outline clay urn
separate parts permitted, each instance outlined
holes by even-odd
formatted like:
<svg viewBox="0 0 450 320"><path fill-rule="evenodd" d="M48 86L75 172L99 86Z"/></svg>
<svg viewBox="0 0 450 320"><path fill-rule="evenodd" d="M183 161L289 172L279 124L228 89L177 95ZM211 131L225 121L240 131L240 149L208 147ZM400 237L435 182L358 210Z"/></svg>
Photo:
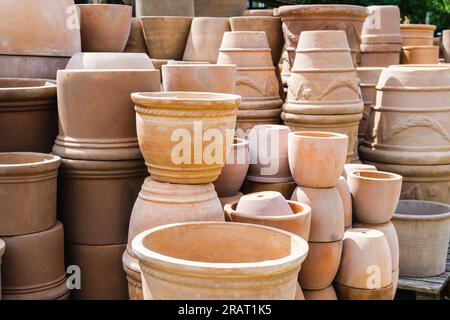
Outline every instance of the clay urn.
<svg viewBox="0 0 450 320"><path fill-rule="evenodd" d="M274 16L274 9L248 9L250 10L245 10L243 14L245 16L254 16L261 17L270 16Z"/></svg>
<svg viewBox="0 0 450 320"><path fill-rule="evenodd" d="M226 161L226 163L218 179L214 183L215 190L220 198L236 196L241 188L247 174L250 165L249 142L244 139L235 138L232 144L232 147Z"/></svg>
<svg viewBox="0 0 450 320"><path fill-rule="evenodd" d="M149 92L145 93L132 93L132 99L136 106L137 130L140 148L153 179L162 182L185 184L205 184L217 180L225 163L233 141L237 110L240 102L240 96L228 94L192 92L164 92L154 93Z"/></svg>
<svg viewBox="0 0 450 320"><path fill-rule="evenodd" d="M334 287L339 300L368 300L372 301L377 300L393 300L393 294L394 288L393 284L383 288L377 289L364 289L352 288L338 283L334 283Z"/></svg>
<svg viewBox="0 0 450 320"><path fill-rule="evenodd" d="M173 0L169 1L153 0L135 0L136 16L145 18L148 16L194 16L194 0Z"/></svg>
<svg viewBox="0 0 450 320"><path fill-rule="evenodd" d="M442 42L443 52L444 58L446 63L450 63L450 30L443 30L442 33Z"/></svg>
<svg viewBox="0 0 450 320"><path fill-rule="evenodd" d="M66 271L64 265L64 241L63 226L59 221L56 225L45 231L31 234L6 237L1 238L6 244L7 250L3 258L2 273L2 292L4 300L58 300L67 295L69 290L66 283Z"/></svg>
<svg viewBox="0 0 450 320"><path fill-rule="evenodd" d="M147 44L146 44L142 26L142 23L140 18L132 18L131 23L131 28L130 33L124 52L139 53L147 53L148 51Z"/></svg>
<svg viewBox="0 0 450 320"><path fill-rule="evenodd" d="M226 17L241 16L244 12L247 7L247 0L231 0L227 1L217 0L194 0L195 8L195 17Z"/></svg>
<svg viewBox="0 0 450 320"><path fill-rule="evenodd" d="M356 171L377 171L377 169L374 165L364 164L345 164L344 166L343 177L348 180L348 176L352 173Z"/></svg>
<svg viewBox="0 0 450 320"><path fill-rule="evenodd" d="M400 197L402 182L402 176L393 173L378 171L356 171L348 175L347 182L353 197L353 211L354 217L357 222L376 224L386 223L390 221L398 204Z"/></svg>
<svg viewBox="0 0 450 320"><path fill-rule="evenodd" d="M272 183L256 182L246 179L243 184L241 188L241 193L248 194L257 192L268 191L275 191L281 193L286 199L290 200L294 191L297 186L294 181L281 183Z"/></svg>
<svg viewBox="0 0 450 320"><path fill-rule="evenodd" d="M236 65L198 64L174 64L168 63L168 65L163 66L162 69L163 85L164 91L179 91L202 92L210 92L234 94L236 91Z"/></svg>
<svg viewBox="0 0 450 320"><path fill-rule="evenodd" d="M392 221L396 228L399 240L400 250L400 276L407 277L433 277L443 273L446 269L446 264L450 231L450 206L442 203L426 201L408 200L401 200L397 208Z"/></svg>
<svg viewBox="0 0 450 320"><path fill-rule="evenodd" d="M228 18L202 17L193 17L192 23L184 52L183 59L181 60L194 61L206 61L212 63L216 63L218 56L219 50L224 33L230 31L230 26Z"/></svg>
<svg viewBox="0 0 450 320"><path fill-rule="evenodd" d="M332 286L328 286L330 287L320 290L305 290L303 291L305 298L305 300L316 301L331 301L338 300L337 297L335 290Z"/></svg>
<svg viewBox="0 0 450 320"><path fill-rule="evenodd" d="M57 134L57 88L54 81L39 79L0 78L0 138L0 152L19 152L21 151L51 153L52 146Z"/></svg>
<svg viewBox="0 0 450 320"><path fill-rule="evenodd" d="M13 236L41 232L54 226L56 222L56 208L57 204L56 199L58 169L61 161L59 157L54 155L35 153L0 153L0 201L1 205L0 216L0 236Z"/></svg>
<svg viewBox="0 0 450 320"><path fill-rule="evenodd" d="M79 10L79 15L82 50L84 52L123 52L127 43L131 28L132 10L132 6L111 4L82 4L77 6Z"/></svg>
<svg viewBox="0 0 450 320"><path fill-rule="evenodd" d="M216 300L249 300L272 299L293 300L296 294L297 284L297 275L308 252L308 243L296 235L278 229L252 224L207 222L168 225L152 229L138 235L133 241L133 251L138 257L143 276L144 299L149 300L211 299ZM161 281L170 277L171 281ZM172 243L170 247L165 244Z"/></svg>
<svg viewBox="0 0 450 320"><path fill-rule="evenodd" d="M289 166L293 177L297 185L312 188L332 188L336 185L344 169L344 165L346 160L348 144L348 137L342 134L323 132L293 132L289 134L288 141Z"/></svg>
<svg viewBox="0 0 450 320"><path fill-rule="evenodd" d="M179 17L167 16L163 17L151 16L146 17L142 17L141 20L144 36L149 52L150 58L161 59L175 59L180 60L182 59L187 40L189 35L192 19L191 17Z"/></svg>
<svg viewBox="0 0 450 320"><path fill-rule="evenodd" d="M439 46L405 46L402 48L401 63L404 64L439 64Z"/></svg>
<svg viewBox="0 0 450 320"><path fill-rule="evenodd" d="M344 210L345 225L345 229L352 227L353 222L352 221L353 218L352 197L349 187L345 178L341 176L338 181L336 187L339 192L342 202Z"/></svg>
<svg viewBox="0 0 450 320"><path fill-rule="evenodd" d="M0 239L0 300L2 299L1 294L1 267L2 259L6 249L6 246L4 241Z"/></svg>
<svg viewBox="0 0 450 320"><path fill-rule="evenodd" d="M341 198L337 188L332 188L318 189L314 188L298 187L293 194L291 200L310 206L312 210L310 242L335 242L343 239L345 224L344 210Z"/></svg>
<svg viewBox="0 0 450 320"><path fill-rule="evenodd" d="M434 38L434 33L437 27L433 25L419 24L402 24L401 27L402 42L403 46L432 46Z"/></svg>
<svg viewBox="0 0 450 320"><path fill-rule="evenodd" d="M113 70L144 70L155 69L151 59L146 54L140 53L102 53L97 52L93 53L78 53L72 56L67 65L65 70L100 70L104 69Z"/></svg>

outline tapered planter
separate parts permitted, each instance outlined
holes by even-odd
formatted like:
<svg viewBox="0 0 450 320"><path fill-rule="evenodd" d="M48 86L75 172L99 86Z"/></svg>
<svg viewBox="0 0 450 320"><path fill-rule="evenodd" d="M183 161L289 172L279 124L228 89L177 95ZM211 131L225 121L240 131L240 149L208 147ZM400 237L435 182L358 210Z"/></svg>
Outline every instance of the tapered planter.
<svg viewBox="0 0 450 320"><path fill-rule="evenodd" d="M112 70L123 70L121 69L130 70L145 70L154 69L152 61L147 55L142 53L102 53L96 52L94 53L78 53L72 56L66 67L66 70L78 69L85 70L101 70L105 69Z"/></svg>
<svg viewBox="0 0 450 320"><path fill-rule="evenodd" d="M332 285L328 287L328 288L320 290L304 290L303 292L305 296L305 300L318 301L331 301L338 300L335 290Z"/></svg>
<svg viewBox="0 0 450 320"><path fill-rule="evenodd" d="M439 46L404 46L402 49L401 64L439 64Z"/></svg>
<svg viewBox="0 0 450 320"><path fill-rule="evenodd" d="M244 11L247 6L247 0L231 0L224 2L220 0L194 0L195 8L195 16L200 17L228 17L239 16L243 15Z"/></svg>
<svg viewBox="0 0 450 320"><path fill-rule="evenodd" d="M271 299L276 300L281 299L294 300L297 287L297 275L308 252L307 242L295 235L281 230L257 225L228 223L212 223L204 222L169 225L147 231L137 236L133 241L133 250L138 257L143 274L144 288L144 298L160 300L165 299L221 299ZM170 248L163 244L170 240L174 245Z"/></svg>
<svg viewBox="0 0 450 320"><path fill-rule="evenodd" d="M432 25L418 24L401 24L401 31L402 39L403 46L429 46L433 45L434 35L435 29L436 31L436 26Z"/></svg>
<svg viewBox="0 0 450 320"><path fill-rule="evenodd" d="M135 0L136 14L137 17L158 16L194 16L194 0L173 0L169 1L151 0Z"/></svg>
<svg viewBox="0 0 450 320"><path fill-rule="evenodd" d="M142 23L140 18L132 18L131 23L131 28L130 33L124 52L141 53L147 53L148 49L146 44L142 26Z"/></svg>

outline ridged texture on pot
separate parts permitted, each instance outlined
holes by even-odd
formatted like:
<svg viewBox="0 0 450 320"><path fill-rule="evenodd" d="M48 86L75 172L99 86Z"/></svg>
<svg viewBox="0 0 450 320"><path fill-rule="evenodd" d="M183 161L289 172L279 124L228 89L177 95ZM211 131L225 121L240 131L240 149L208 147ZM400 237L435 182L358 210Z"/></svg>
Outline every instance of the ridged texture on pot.
<svg viewBox="0 0 450 320"><path fill-rule="evenodd" d="M58 170L61 161L59 157L47 154L31 153L0 153L0 201L1 205L0 216L0 236L13 236L41 232L53 227L56 223L57 180Z"/></svg>
<svg viewBox="0 0 450 320"><path fill-rule="evenodd" d="M439 46L405 46L402 48L401 63L404 64L439 64Z"/></svg>
<svg viewBox="0 0 450 320"><path fill-rule="evenodd" d="M403 46L429 46L433 45L434 35L435 29L436 31L436 26L432 25L418 24L402 24L401 27L402 42Z"/></svg>
<svg viewBox="0 0 450 320"><path fill-rule="evenodd" d="M65 237L67 242L88 245L109 245L126 243L128 239L128 226L131 212L144 179L148 174L144 161L140 160L122 161L88 161L63 159L59 179L59 215L65 226Z"/></svg>
<svg viewBox="0 0 450 320"><path fill-rule="evenodd" d="M442 40L443 52L444 58L446 63L450 63L450 30L443 30L442 35Z"/></svg>
<svg viewBox="0 0 450 320"><path fill-rule="evenodd" d="M239 16L243 15L244 11L247 6L247 0L230 0L226 1L218 0L194 0L195 8L195 16L200 17L228 17Z"/></svg>
<svg viewBox="0 0 450 320"><path fill-rule="evenodd" d="M0 138L0 152L19 152L21 151L51 153L52 146L57 134L57 88L55 84L46 80L36 79L0 78Z"/></svg>
<svg viewBox="0 0 450 320"><path fill-rule="evenodd" d="M342 202L344 210L345 224L345 228L348 228L352 226L353 213L352 200L352 196L346 180L345 178L341 176L338 181L336 188L338 189Z"/></svg>
<svg viewBox="0 0 450 320"><path fill-rule="evenodd" d="M229 223L204 223L196 223L171 225L153 229L138 235L133 242L133 250L138 257L144 280L144 299L167 299L178 300L182 299L245 300L294 300L297 287L297 275L308 252L307 242L295 235L278 229L249 224Z"/></svg>
<svg viewBox="0 0 450 320"><path fill-rule="evenodd" d="M367 290L368 289L361 289L353 288L339 284L340 283L335 283L334 286L339 300L392 300L394 290L394 286L392 284L384 288Z"/></svg>
<svg viewBox="0 0 450 320"><path fill-rule="evenodd" d="M56 79L57 71L65 68L70 58L68 57L57 57L35 56L7 55L0 55L0 64L3 68L0 68L0 77L30 78L45 79Z"/></svg>
<svg viewBox="0 0 450 320"><path fill-rule="evenodd" d="M141 19L139 18L132 18L131 23L131 28L130 33L124 52L137 53L147 53L148 51L147 45L145 41L142 25Z"/></svg>
<svg viewBox="0 0 450 320"><path fill-rule="evenodd" d="M280 192L285 198L289 200L297 186L295 182L275 183L270 183L254 182L246 179L240 191L246 194L264 191L273 191Z"/></svg>
<svg viewBox="0 0 450 320"><path fill-rule="evenodd" d="M64 264L64 238L63 225L59 222L52 228L42 232L25 235L2 238L8 248L3 258L2 273L2 286L3 299L8 300L55 300L67 294L68 290L66 283L66 276Z"/></svg>
<svg viewBox="0 0 450 320"><path fill-rule="evenodd" d="M136 121L130 94L139 91L160 91L160 78L158 70L60 70L58 74L58 89L59 133L53 149L54 153L66 158L88 160L126 160L142 158L136 133Z"/></svg>
<svg viewBox="0 0 450 320"><path fill-rule="evenodd" d="M122 258L123 268L126 274L127 281L128 285L128 296L129 300L144 300L142 283L139 262L136 258L131 256L128 252L128 250L124 250Z"/></svg>
<svg viewBox="0 0 450 320"><path fill-rule="evenodd" d="M305 298L305 300L318 301L323 301L338 300L335 290L332 286L328 286L330 287L320 290L305 290L303 291Z"/></svg>
<svg viewBox="0 0 450 320"><path fill-rule="evenodd" d="M86 53L78 53L72 56L67 65L66 70L76 69L89 70L91 71L104 69L111 70L119 70L126 69L139 70L143 69L146 70L155 68L151 60L146 53L110 53L96 52L94 53L90 52Z"/></svg>
<svg viewBox="0 0 450 320"><path fill-rule="evenodd" d="M136 15L137 17L158 16L187 16L191 17L194 16L194 0L172 0L168 1L154 0L135 0Z"/></svg>

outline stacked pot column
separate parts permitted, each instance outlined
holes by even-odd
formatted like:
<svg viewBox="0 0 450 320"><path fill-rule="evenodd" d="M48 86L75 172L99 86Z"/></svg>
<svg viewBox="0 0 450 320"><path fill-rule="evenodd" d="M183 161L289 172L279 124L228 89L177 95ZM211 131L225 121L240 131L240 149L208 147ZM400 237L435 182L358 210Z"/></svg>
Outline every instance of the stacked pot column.
<svg viewBox="0 0 450 320"><path fill-rule="evenodd" d="M145 54L125 53L86 53L75 55L68 64L68 69L59 71L57 81L59 89L58 100L60 131L53 149L54 153L62 157L59 194L59 214L66 224L67 264L79 266L81 273L81 290L73 290L72 299L124 299L128 298L126 277L122 268L121 257L127 242L129 218L132 208L144 179L148 174L139 148L136 130L135 115L130 95L136 91L160 91L160 78L159 71L153 69L151 61Z"/></svg>
<svg viewBox="0 0 450 320"><path fill-rule="evenodd" d="M401 64L437 64L439 61L439 46L434 45L434 33L437 27L433 25L420 25L412 24L414 25L403 24L401 27L401 32L403 40L402 42L402 46Z"/></svg>
<svg viewBox="0 0 450 320"><path fill-rule="evenodd" d="M296 57L288 84L288 95L283 109L282 118L285 124L290 127L292 131L321 131L341 133L349 137L348 143L347 162L358 162L358 130L359 122L362 118L363 104L356 70L352 62L345 32L341 31L306 31L301 34Z"/></svg>

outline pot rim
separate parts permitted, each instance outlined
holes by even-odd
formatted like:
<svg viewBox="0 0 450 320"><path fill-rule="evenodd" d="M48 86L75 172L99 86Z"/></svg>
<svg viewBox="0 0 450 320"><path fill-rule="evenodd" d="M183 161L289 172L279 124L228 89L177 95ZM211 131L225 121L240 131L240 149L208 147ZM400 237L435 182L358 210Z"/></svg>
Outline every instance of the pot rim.
<svg viewBox="0 0 450 320"><path fill-rule="evenodd" d="M344 134L331 132L317 131L297 131L289 133L289 138L306 139L311 139L330 140L336 140L347 139L348 141L348 136Z"/></svg>
<svg viewBox="0 0 450 320"><path fill-rule="evenodd" d="M193 63L185 64L181 63L179 64L170 64L162 65L162 70L164 70L170 68L178 68L193 69L202 68L209 69L207 68L219 69L223 69L230 68L237 69L238 66L235 64L220 64L200 63Z"/></svg>
<svg viewBox="0 0 450 320"><path fill-rule="evenodd" d="M184 16L142 16L138 18L142 20L140 21L147 20L193 20L194 17ZM161 59L164 60L166 59Z"/></svg>
<svg viewBox="0 0 450 320"><path fill-rule="evenodd" d="M275 21L276 20L281 22L281 17L275 16L236 16L232 17L229 17L230 21L235 20L271 20Z"/></svg>
<svg viewBox="0 0 450 320"><path fill-rule="evenodd" d="M0 94L6 92L17 92L23 90L35 90L56 89L57 87L56 80L52 79L30 78L7 77L0 77L0 81L21 81L28 82L43 81L41 82L52 84L51 86L39 85L29 85L14 87L1 87L0 85Z"/></svg>
<svg viewBox="0 0 450 320"><path fill-rule="evenodd" d="M87 3L85 4L76 4L77 7L98 7L96 8L105 7L119 7L122 9L126 9L130 11L132 10L132 7L128 5L116 4L98 3Z"/></svg>
<svg viewBox="0 0 450 320"><path fill-rule="evenodd" d="M432 30L436 30L437 27L435 25L423 24L400 24L401 31L402 30L420 29Z"/></svg>
<svg viewBox="0 0 450 320"><path fill-rule="evenodd" d="M309 5L293 5L283 6L278 9L277 16L286 17L301 13L305 15L315 15L324 16L336 14L343 14L347 13L353 17L364 19L369 15L367 8L363 6L344 4L311 4ZM319 8L324 12L316 12L315 10Z"/></svg>
<svg viewBox="0 0 450 320"><path fill-rule="evenodd" d="M439 48L439 46L429 45L418 45L416 46L403 46L402 49L405 50L424 49L429 49L438 50Z"/></svg>
<svg viewBox="0 0 450 320"><path fill-rule="evenodd" d="M167 105L171 103L176 103L178 106L184 104L194 104L201 105L215 103L225 103L234 105L241 100L241 96L232 94L201 92L193 92L173 91L165 92L162 91L158 92L134 92L131 96L134 103L139 104L151 103L153 105Z"/></svg>
<svg viewBox="0 0 450 320"><path fill-rule="evenodd" d="M382 182L387 181L402 181L403 177L400 175L394 173L383 171L360 170L359 170L354 171L350 172L349 177L356 179L367 181L378 181ZM372 175L377 175L380 177L373 177L375 178L363 176L359 175L362 173L366 173ZM382 177L385 176L389 176L385 178Z"/></svg>
<svg viewBox="0 0 450 320"><path fill-rule="evenodd" d="M226 204L224 208L227 214L233 215L244 218L249 218L255 220L281 221L286 221L293 220L310 215L312 211L311 207L306 204L297 201L287 200L288 203L292 210L295 206L299 206L302 208L290 215L276 216L259 216L248 214L240 213L235 211L238 201Z"/></svg>
<svg viewBox="0 0 450 320"><path fill-rule="evenodd" d="M34 169L38 167L45 167L52 166L56 164L60 165L61 159L59 156L51 154L40 153L32 152L0 152L0 170L11 169L18 169L22 168L29 169L29 168ZM32 156L39 157L42 159L39 161L34 161L16 164L5 164L1 162L1 158L6 155L19 156Z"/></svg>
<svg viewBox="0 0 450 320"><path fill-rule="evenodd" d="M156 69L111 69L107 68L109 69L70 69L58 70L57 75L61 74L80 73L87 74L108 73L114 74L115 73L126 73L124 72L131 73L156 73L156 72L160 73L160 70L155 68Z"/></svg>
<svg viewBox="0 0 450 320"><path fill-rule="evenodd" d="M433 201L413 200L400 200L399 203L405 203L422 204L426 204L438 206L443 208L447 208L448 211L443 213L437 214L426 215L410 214L405 214L397 213L398 206L393 216L392 220L396 220L407 221L411 220L418 221L433 221L444 220L450 218L450 205L443 203Z"/></svg>

